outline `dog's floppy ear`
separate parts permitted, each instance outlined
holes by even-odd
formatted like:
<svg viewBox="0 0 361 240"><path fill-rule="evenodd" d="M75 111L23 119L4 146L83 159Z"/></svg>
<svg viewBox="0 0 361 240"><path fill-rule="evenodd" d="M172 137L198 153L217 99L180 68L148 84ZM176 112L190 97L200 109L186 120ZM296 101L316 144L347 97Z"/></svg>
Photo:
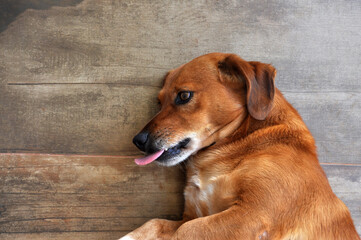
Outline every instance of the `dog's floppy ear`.
<svg viewBox="0 0 361 240"><path fill-rule="evenodd" d="M276 75L276 69L271 65L258 62L247 62L242 59L236 55L232 54L228 56L223 60L219 62L218 66L222 74L226 76L226 78L232 81L237 80L245 81L247 88L247 107L248 111L252 117L258 120L264 120L267 116L272 108L275 92L274 80Z"/></svg>

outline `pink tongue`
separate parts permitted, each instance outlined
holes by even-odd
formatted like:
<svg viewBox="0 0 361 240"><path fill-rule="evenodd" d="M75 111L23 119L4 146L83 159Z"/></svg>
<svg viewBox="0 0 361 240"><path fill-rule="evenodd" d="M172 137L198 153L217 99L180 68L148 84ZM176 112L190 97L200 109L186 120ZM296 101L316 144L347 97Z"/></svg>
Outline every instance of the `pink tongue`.
<svg viewBox="0 0 361 240"><path fill-rule="evenodd" d="M143 158L141 158L135 159L135 163L138 165L146 165L154 161L163 154L164 150L161 150L153 154L147 156Z"/></svg>

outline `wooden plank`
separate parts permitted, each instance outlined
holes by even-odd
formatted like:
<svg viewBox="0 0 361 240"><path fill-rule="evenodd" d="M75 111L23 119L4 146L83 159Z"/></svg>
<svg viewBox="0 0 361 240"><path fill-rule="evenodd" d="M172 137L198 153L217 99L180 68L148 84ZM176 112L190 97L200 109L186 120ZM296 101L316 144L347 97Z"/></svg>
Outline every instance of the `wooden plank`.
<svg viewBox="0 0 361 240"><path fill-rule="evenodd" d="M146 192L149 193L158 193L164 190L168 192L181 192L183 188L175 188L178 184L181 175L176 168L162 168L155 165L148 167L137 167L133 161L134 157L94 157L70 155L61 155L57 156L53 155L41 155L13 154L7 155L1 154L2 161L0 169L2 176L6 176L2 182L2 189L7 193L21 193L38 194L43 193L45 194L54 192L71 194L78 193L82 191L109 194L118 194ZM155 185L149 184L143 184L147 182L159 182Z"/></svg>
<svg viewBox="0 0 361 240"><path fill-rule="evenodd" d="M130 140L157 111L156 99L158 88L151 87L122 85L122 86L93 85L86 87L79 85L41 85L39 86L9 86L5 92L0 89L0 112L5 113L0 120L0 152L27 152L60 153L124 154L138 152Z"/></svg>
<svg viewBox="0 0 361 240"><path fill-rule="evenodd" d="M143 167L135 166L132 157L115 157L63 155L15 154L0 154L0 161L0 220L0 239L50 239L72 238L81 239L114 239L139 226L147 220L157 217L169 219L179 219L181 215L183 206L183 186L184 178L182 168L171 168L159 167L154 164ZM360 206L361 192L361 166L329 165L323 165L335 193L343 200L350 210L358 231L361 232L361 210Z"/></svg>
<svg viewBox="0 0 361 240"><path fill-rule="evenodd" d="M28 10L19 16L0 36L1 75L9 82L84 82L123 82L154 83L167 70L205 53L213 51L236 52L248 60L259 60L273 63L279 71L279 83L289 90L336 91L360 91L361 84L358 80L361 72L357 65L360 53L359 44L361 36L357 33L361 25L361 4L359 0L313 1L300 1L291 3L284 0L259 4L249 0L240 2L198 1L173 1L166 4L162 1L137 1L131 0L119 2L111 0L98 1L94 0L86 0L74 7L55 7L44 11Z"/></svg>
<svg viewBox="0 0 361 240"><path fill-rule="evenodd" d="M81 240L113 240L118 239L128 233L127 231L115 231L113 232L62 232L58 233L54 232L32 233L14 233L8 234L4 233L0 233L0 238L3 240L30 240L28 239L35 240L46 240L50 239L55 240L74 239Z"/></svg>
<svg viewBox="0 0 361 240"><path fill-rule="evenodd" d="M99 85L92 85L85 87L81 85L33 85L31 86L8 86L7 91L0 96L1 103L0 112L6 113L0 120L0 152L26 152L96 154L137 154L138 152L132 143L132 138L158 110L156 99L159 88L147 86L113 85L109 86ZM285 96L299 112L315 137L321 162L361 163L360 151L361 147L361 124L357 116L361 116L361 93L325 92L293 92L285 91Z"/></svg>
<svg viewBox="0 0 361 240"><path fill-rule="evenodd" d="M45 239L53 234L56 239L64 236L77 236L81 239L87 236L92 232L99 232L94 235L100 238L120 234L121 235L139 226L148 220L157 217L171 219L180 219L183 208L183 195L184 173L180 167L170 168L160 167L154 164L144 167L140 167L134 164L133 157L100 157L65 155L48 155L0 154L0 209L0 232L5 239L15 237L20 239L30 236L40 239Z"/></svg>
<svg viewBox="0 0 361 240"><path fill-rule="evenodd" d="M285 96L294 107L298 110L306 124L315 138L320 162L339 163L361 163L361 135L361 93L337 92L288 92L286 89Z"/></svg>

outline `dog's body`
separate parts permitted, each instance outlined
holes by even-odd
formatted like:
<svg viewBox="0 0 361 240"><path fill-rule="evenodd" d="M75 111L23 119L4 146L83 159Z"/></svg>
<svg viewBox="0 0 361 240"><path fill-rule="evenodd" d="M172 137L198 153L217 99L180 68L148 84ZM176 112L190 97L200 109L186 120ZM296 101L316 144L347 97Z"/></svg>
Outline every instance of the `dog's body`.
<svg viewBox="0 0 361 240"><path fill-rule="evenodd" d="M185 208L182 221L172 221L156 219L150 221L121 239L291 239L360 239L355 229L348 209L334 194L323 171L318 162L314 140L298 113L274 86L275 70L271 65L255 62L247 62L235 55L229 54L214 53L202 56L170 72L165 79L164 86L158 96L163 108L134 139L135 144L149 155L145 158L135 160L140 166L155 161L163 165L172 166L187 159L187 183L185 189Z"/></svg>

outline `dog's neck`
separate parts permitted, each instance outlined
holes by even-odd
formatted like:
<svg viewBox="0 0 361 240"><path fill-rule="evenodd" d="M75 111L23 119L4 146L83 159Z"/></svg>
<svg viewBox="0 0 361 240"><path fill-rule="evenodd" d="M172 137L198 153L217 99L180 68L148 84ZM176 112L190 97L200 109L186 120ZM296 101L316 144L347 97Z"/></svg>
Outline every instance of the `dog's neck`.
<svg viewBox="0 0 361 240"><path fill-rule="evenodd" d="M219 143L218 141L219 139L221 143L223 139L227 139L230 136L234 134L240 127L244 121L244 114L239 113L232 121L231 121L211 134L202 144L202 148L207 148L214 145L215 144Z"/></svg>

